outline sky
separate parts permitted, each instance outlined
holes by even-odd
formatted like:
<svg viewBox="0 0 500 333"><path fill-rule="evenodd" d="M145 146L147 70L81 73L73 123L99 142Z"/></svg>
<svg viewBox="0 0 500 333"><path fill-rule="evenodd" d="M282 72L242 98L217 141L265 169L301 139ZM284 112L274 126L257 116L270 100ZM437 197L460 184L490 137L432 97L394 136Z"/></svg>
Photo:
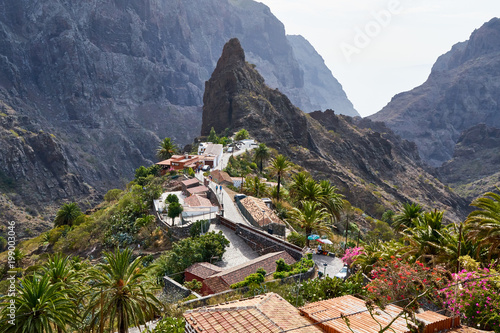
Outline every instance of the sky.
<svg viewBox="0 0 500 333"><path fill-rule="evenodd" d="M286 34L301 34L314 46L336 78L342 85L347 95L359 113L364 117L379 111L398 93L409 90L425 82L436 59L441 55L449 51L454 44L467 40L472 32L494 17L500 17L500 0L293 0L256 0L267 5L271 11L285 26Z"/></svg>

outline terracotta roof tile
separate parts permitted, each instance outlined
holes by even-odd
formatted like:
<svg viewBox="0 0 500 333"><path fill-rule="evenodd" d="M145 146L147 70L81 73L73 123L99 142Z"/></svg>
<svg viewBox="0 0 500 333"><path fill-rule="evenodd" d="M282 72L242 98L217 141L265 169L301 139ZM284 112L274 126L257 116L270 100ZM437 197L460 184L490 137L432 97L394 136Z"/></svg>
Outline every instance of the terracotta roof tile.
<svg viewBox="0 0 500 333"><path fill-rule="evenodd" d="M200 184L199 180L196 178L190 178L192 179L188 179L181 182L184 185L188 187L190 185Z"/></svg>
<svg viewBox="0 0 500 333"><path fill-rule="evenodd" d="M263 227L271 223L284 224L283 220L280 220L273 210L268 207L262 200L251 196L248 196L240 201L245 208L248 212L261 227Z"/></svg>
<svg viewBox="0 0 500 333"><path fill-rule="evenodd" d="M196 263L188 267L185 271L201 278L205 279L209 277L214 274L222 271L222 268L206 262L202 262L200 263Z"/></svg>
<svg viewBox="0 0 500 333"><path fill-rule="evenodd" d="M206 192L208 192L208 188L206 186L200 185L195 187L187 188L187 192L191 194L201 193Z"/></svg>
<svg viewBox="0 0 500 333"><path fill-rule="evenodd" d="M298 328L293 332L302 333L311 333L322 332L319 328L315 327L308 319L300 315L300 312L292 305L275 293L269 293L264 295L260 295L252 298L228 303L191 311L184 313L187 324L195 328L196 332L225 333L233 332L244 333L254 332L267 333L281 332L284 330Z"/></svg>
<svg viewBox="0 0 500 333"><path fill-rule="evenodd" d="M208 207L212 206L212 205L209 199L202 197L198 195L194 194L184 199L184 204L190 207Z"/></svg>

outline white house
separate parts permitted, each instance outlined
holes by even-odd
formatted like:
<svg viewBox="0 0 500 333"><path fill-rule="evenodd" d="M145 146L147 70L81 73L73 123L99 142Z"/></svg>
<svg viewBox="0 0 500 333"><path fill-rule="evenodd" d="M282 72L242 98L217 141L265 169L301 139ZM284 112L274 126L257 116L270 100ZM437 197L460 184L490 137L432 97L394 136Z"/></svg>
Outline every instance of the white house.
<svg viewBox="0 0 500 333"><path fill-rule="evenodd" d="M198 155L203 156L205 161L205 165L209 165L210 167L214 168L219 165L222 158L223 150L223 144L216 144L209 142L204 142L199 144L198 151Z"/></svg>

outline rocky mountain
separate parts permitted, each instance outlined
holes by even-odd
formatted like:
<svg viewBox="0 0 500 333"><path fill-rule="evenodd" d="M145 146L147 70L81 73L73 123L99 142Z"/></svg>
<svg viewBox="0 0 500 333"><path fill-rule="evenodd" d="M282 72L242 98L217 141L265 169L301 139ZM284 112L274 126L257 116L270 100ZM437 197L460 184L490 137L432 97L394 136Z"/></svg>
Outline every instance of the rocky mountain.
<svg viewBox="0 0 500 333"><path fill-rule="evenodd" d="M470 128L462 133L455 147L453 158L442 165L438 170L440 179L451 186L460 195L470 201L483 194L489 191L495 191L496 187L500 187L500 171L498 166L500 165L500 129L489 127L484 124L480 124Z"/></svg>
<svg viewBox="0 0 500 333"><path fill-rule="evenodd" d="M169 136L180 145L189 144L201 129L201 109L204 84L213 70L225 42L232 37L238 37L248 51L248 59L258 66L269 85L287 93L303 110L310 111L329 101L330 96L342 95L337 86L320 90L316 81L313 88L300 62L306 60L302 55L296 56L283 27L265 5L249 0L208 0L203 2L188 0L111 0L94 1L23 0L0 0L0 102L2 106L0 126L0 173L2 184L16 184L15 188L10 185L1 188L14 205L44 207L56 200L70 200L87 195L94 189L99 193L116 186L124 186L138 166L151 164L155 159L155 151L160 139ZM326 77L332 74L318 72L317 76ZM308 96L310 90L317 90L316 95Z"/></svg>
<svg viewBox="0 0 500 333"><path fill-rule="evenodd" d="M398 134L404 138L416 142L422 157L430 165L439 166L453 157L455 146L459 140L462 132L478 124L486 124L491 127L500 128L500 19L494 18L472 33L469 40L455 45L450 51L439 58L433 67L430 75L426 82L413 90L396 95L387 106L377 113L369 118L376 121L383 121Z"/></svg>
<svg viewBox="0 0 500 333"><path fill-rule="evenodd" d="M330 69L326 65L323 59L314 48L303 36L297 35L288 35L287 38L293 49L295 56L304 75L304 90L311 101L312 107L307 109L300 106L305 104L292 98L292 102L306 112L314 110L320 110L333 109L337 113L352 116L360 116L346 95L341 85L331 73Z"/></svg>
<svg viewBox="0 0 500 333"><path fill-rule="evenodd" d="M415 144L399 138L381 122L335 114L332 110L306 114L292 104L286 96L278 90L267 87L263 78L251 64L246 61L245 54L238 39L231 39L224 47L222 54L210 79L206 82L203 111L202 135L207 135L212 126L217 132L228 128L235 131L244 127L258 140L286 155L294 162L303 166L315 177L332 181L346 196L351 203L376 216L380 216L386 208L396 209L404 201L416 201L428 208L446 209L448 219L456 221L466 217L466 203L425 170L419 158L418 152Z"/></svg>

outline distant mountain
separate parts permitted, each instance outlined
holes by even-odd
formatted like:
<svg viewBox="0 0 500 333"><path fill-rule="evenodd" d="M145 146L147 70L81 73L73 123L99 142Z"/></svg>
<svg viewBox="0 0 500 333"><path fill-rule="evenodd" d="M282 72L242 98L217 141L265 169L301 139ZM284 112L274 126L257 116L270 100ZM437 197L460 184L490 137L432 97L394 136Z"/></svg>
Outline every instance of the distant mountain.
<svg viewBox="0 0 500 333"><path fill-rule="evenodd" d="M336 92L337 87L322 87L320 82L309 82L300 62L308 59L296 55L286 36L283 25L265 5L249 0L162 0L39 1L31 0L0 0L0 125L0 191L6 194L16 206L34 206L49 220L53 211L43 212L49 203L73 200L88 196L93 189L102 194L106 189L124 185L132 176L136 167L153 163L157 146L161 138L169 136L180 145L188 144L199 134L202 117L201 108L205 82L214 69L224 43L232 37L238 37L247 49L249 61L256 64L270 86L286 93L304 110L311 111L342 92ZM318 76L324 78L332 74L325 68L315 67ZM309 96L311 90L317 90L316 94Z"/></svg>
<svg viewBox="0 0 500 333"><path fill-rule="evenodd" d="M337 186L352 204L378 217L387 209L397 210L404 201L418 202L428 209L443 209L447 211L447 218L454 221L462 220L467 214L466 202L423 169L415 144L399 138L382 123L336 114L331 110L306 114L292 104L285 94L276 89L269 88L254 66L246 61L245 54L238 39L231 39L224 47L222 54L210 79L206 84L204 96L202 135L207 135L212 127L218 132L228 128L233 131L243 128L247 129L253 137L286 155L294 162L304 167L317 179L328 179Z"/></svg>
<svg viewBox="0 0 500 333"><path fill-rule="evenodd" d="M404 138L416 142L423 159L432 166L439 166L452 158L455 147L463 131L482 123L492 127L500 128L500 19L494 18L472 33L468 41L456 44L449 52L443 55L437 60L427 81L415 89L394 96L390 103L379 112L369 118L376 121L383 121L398 134Z"/></svg>
<svg viewBox="0 0 500 333"><path fill-rule="evenodd" d="M299 35L288 35L287 37L292 47L295 56L304 75L304 87L305 95L311 102L311 107L304 108L302 105L306 104L307 102L298 103L299 101L291 98L292 102L299 107L305 112L316 110L334 109L337 114L342 114L352 116L360 116L346 95L341 85L333 76L321 57L310 43L303 37Z"/></svg>

